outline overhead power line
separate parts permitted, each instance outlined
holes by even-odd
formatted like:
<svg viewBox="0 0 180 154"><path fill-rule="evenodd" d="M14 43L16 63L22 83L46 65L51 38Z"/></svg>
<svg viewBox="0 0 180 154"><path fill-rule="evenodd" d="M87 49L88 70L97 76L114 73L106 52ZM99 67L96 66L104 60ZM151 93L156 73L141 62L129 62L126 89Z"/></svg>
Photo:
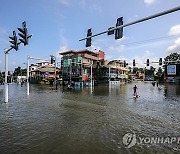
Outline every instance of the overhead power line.
<svg viewBox="0 0 180 154"><path fill-rule="evenodd" d="M174 35L170 36L167 36L155 38L150 39L146 40L145 40L134 42L128 43L123 45L128 45L129 46L130 45L143 44L155 41L160 40L169 39L177 37L180 37L180 35Z"/></svg>

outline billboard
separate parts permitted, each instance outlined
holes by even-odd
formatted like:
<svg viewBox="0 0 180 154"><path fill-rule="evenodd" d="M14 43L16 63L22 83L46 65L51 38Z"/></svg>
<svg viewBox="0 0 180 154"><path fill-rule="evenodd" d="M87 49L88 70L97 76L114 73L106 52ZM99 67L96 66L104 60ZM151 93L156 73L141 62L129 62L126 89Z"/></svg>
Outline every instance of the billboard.
<svg viewBox="0 0 180 154"><path fill-rule="evenodd" d="M176 75L176 65L168 65L167 68L167 75Z"/></svg>

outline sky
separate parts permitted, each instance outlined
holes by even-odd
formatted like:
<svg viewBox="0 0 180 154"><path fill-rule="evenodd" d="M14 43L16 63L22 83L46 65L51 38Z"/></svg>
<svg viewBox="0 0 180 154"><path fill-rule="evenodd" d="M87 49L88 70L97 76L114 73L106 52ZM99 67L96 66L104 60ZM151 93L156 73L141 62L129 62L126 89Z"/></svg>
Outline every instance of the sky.
<svg viewBox="0 0 180 154"><path fill-rule="evenodd" d="M50 59L50 55L56 55L59 62L60 60L59 52L70 50L77 50L86 49L85 44L85 41L78 41L81 39L86 37L88 28L92 28L92 34L99 33L105 31L110 27L116 26L116 19L122 16L124 24L126 24L151 15L180 6L180 0L0 0L0 71L4 71L4 60L5 58L4 49L10 47L9 38L14 30L18 33L17 28L22 26L22 22L26 20L26 25L28 29L28 33L34 35L29 39L29 43L27 46L19 45L19 51L11 50L9 54L9 70L13 71L15 67L21 66L19 67L26 68L25 64L28 56L45 59ZM131 67L133 59L135 59L138 67L146 67L145 63L147 58L152 62L158 61L160 57L164 58L172 52L176 52L180 53L180 11L179 11L150 20L123 28L123 38L118 40L114 40L114 35L109 35L105 34L92 38L92 46L87 48L89 50L94 51L101 50L105 52L106 59L111 60L115 59L126 60ZM30 61L34 63L38 61Z"/></svg>

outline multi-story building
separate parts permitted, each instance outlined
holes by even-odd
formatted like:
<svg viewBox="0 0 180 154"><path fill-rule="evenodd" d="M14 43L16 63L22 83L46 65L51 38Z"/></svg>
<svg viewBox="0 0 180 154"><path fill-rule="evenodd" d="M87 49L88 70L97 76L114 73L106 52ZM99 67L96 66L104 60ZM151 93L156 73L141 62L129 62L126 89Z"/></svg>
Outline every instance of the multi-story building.
<svg viewBox="0 0 180 154"><path fill-rule="evenodd" d="M115 60L107 61L107 60L103 62L103 66L102 64L96 71L96 75L97 73L96 78L96 79L99 84L103 83L102 84L106 83L107 85L109 82L110 81L116 81L125 82L128 76L127 75L128 69L124 65L124 61L119 60Z"/></svg>
<svg viewBox="0 0 180 154"><path fill-rule="evenodd" d="M92 73L93 79L97 84L100 83L108 83L109 80L117 80L121 81L125 79L128 69L124 67L124 63L122 61L118 60L109 61L105 60L105 54L104 52L100 50L98 52L94 52L84 49L86 50L78 50L80 51L71 50L60 53L62 56L61 62L62 66L62 75L63 81L71 82L75 82L75 84L79 84L79 85L90 81L91 71L91 67L92 69Z"/></svg>
<svg viewBox="0 0 180 154"><path fill-rule="evenodd" d="M78 50L80 51L71 50L60 53L63 56L61 60L62 66L62 77L64 81L72 81L76 83L77 84L81 84L89 80L91 75L91 73L90 71L92 66L93 70L94 70L98 64L104 61L104 59L105 55L103 51L94 52L84 49L86 50Z"/></svg>
<svg viewBox="0 0 180 154"><path fill-rule="evenodd" d="M50 63L46 61L44 62L39 62L35 64L31 64L30 69L29 67L30 77L30 82L33 83L52 83L54 80L56 75L56 78L59 78L59 75L58 75L60 71L60 69L56 67L56 69L54 64L50 64Z"/></svg>

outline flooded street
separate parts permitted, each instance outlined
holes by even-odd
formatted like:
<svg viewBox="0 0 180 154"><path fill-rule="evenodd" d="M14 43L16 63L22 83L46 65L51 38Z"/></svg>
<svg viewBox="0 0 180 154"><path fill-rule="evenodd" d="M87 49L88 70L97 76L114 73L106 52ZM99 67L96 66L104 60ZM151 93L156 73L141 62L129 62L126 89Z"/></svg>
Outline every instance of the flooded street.
<svg viewBox="0 0 180 154"><path fill-rule="evenodd" d="M9 103L4 103L3 86L0 87L0 154L11 153L25 153L29 154L38 153L103 153L145 153L147 154L162 153L168 154L173 153L180 153L180 142L166 143L137 143L133 146L129 148L123 143L123 136L128 133L136 134L136 137L180 137L180 85L159 85L159 87L154 86L150 83L137 82L123 85L110 87L106 86L100 87L95 87L92 95L89 88L81 88L70 91L60 89L56 90L49 86L35 85L30 85L30 96L26 96L26 86L22 86L15 84L9 84ZM138 88L137 91L140 97L136 99L133 98L133 86L136 84Z"/></svg>

